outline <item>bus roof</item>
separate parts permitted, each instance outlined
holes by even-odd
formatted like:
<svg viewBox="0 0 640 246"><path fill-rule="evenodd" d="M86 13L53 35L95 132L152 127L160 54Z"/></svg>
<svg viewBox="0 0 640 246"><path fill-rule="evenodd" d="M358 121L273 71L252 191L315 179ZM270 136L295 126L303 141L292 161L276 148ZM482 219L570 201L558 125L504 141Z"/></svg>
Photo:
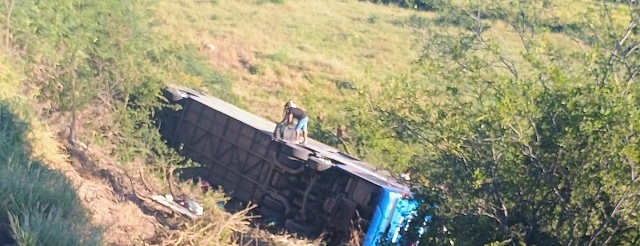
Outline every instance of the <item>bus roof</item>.
<svg viewBox="0 0 640 246"><path fill-rule="evenodd" d="M399 192L408 192L409 188L407 186L400 183L393 177L383 171L375 169L372 165L342 152L335 148L318 141L311 138L307 141L306 146L301 146L306 148L325 158L329 159L336 163L335 167L342 169L386 189ZM205 95L195 90L189 88L177 86L170 86L170 87L186 93L182 97L188 97L203 104L253 127L259 130L271 136L276 126L276 123L256 115L220 99L212 96Z"/></svg>

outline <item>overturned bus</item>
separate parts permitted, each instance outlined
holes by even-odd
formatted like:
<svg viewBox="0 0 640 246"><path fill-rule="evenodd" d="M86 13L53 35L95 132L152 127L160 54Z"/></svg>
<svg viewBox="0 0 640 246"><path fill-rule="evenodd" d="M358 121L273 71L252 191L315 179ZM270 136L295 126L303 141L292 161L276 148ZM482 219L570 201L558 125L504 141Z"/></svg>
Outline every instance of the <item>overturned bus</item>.
<svg viewBox="0 0 640 246"><path fill-rule="evenodd" d="M414 214L415 204L406 199L410 189L388 174L376 170L366 163L310 138L305 146L295 144L290 137L295 135L293 127L276 128L277 124L241 109L214 97L204 95L187 88L169 87L163 93L171 103L181 105L181 109L164 116L159 126L163 137L184 156L200 164L198 176L215 186L219 186L236 201L258 204L255 212L293 233L311 238L322 236L328 245L341 245L358 236L362 245L378 245L381 241L397 243L409 220Z"/></svg>

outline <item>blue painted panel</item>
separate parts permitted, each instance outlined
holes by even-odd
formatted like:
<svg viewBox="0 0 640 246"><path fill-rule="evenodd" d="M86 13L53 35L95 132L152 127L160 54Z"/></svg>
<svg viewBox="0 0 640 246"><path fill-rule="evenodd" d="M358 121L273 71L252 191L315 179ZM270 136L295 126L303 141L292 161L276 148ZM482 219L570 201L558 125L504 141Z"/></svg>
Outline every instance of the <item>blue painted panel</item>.
<svg viewBox="0 0 640 246"><path fill-rule="evenodd" d="M418 203L414 200L404 198L402 194L398 192L384 188L381 189L377 206L364 240L363 246L377 246L384 238L386 242L397 244L401 242L402 236L408 231L413 229L408 227L410 223L417 215ZM420 234L424 233L424 228L416 228Z"/></svg>
<svg viewBox="0 0 640 246"><path fill-rule="evenodd" d="M396 205L399 199L403 196L399 193L390 191L386 189L381 189L378 202L376 206L376 210L374 214L366 234L363 246L376 246L381 240L383 234L384 234L392 220L395 213Z"/></svg>

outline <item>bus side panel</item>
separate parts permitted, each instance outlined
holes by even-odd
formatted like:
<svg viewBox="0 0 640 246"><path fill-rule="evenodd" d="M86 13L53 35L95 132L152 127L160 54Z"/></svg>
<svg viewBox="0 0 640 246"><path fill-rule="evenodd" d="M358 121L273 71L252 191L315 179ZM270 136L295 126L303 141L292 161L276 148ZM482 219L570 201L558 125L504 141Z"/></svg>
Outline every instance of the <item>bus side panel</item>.
<svg viewBox="0 0 640 246"><path fill-rule="evenodd" d="M351 171L336 167L321 171L306 167L304 161L289 157L282 142L272 141L270 132L265 132L216 110L217 105L206 105L194 98L185 98L179 102L183 105L183 110L171 115L178 119L160 129L171 145L186 157L200 164L198 169L199 176L215 186L221 186L227 194L242 202L252 202L258 204L257 211L286 229L301 235L317 236L325 232L329 233L328 245L341 245L351 238L355 229L365 234L365 245L377 245L392 219L395 203L400 195L357 175Z"/></svg>

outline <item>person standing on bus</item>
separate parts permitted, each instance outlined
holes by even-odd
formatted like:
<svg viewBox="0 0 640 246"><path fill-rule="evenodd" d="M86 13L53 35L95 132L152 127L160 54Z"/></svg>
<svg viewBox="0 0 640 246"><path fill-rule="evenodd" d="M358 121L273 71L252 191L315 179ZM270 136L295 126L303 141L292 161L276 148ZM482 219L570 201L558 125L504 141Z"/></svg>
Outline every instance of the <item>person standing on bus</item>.
<svg viewBox="0 0 640 246"><path fill-rule="evenodd" d="M284 119L285 123L292 123L294 118L297 120L296 131L296 142L305 145L308 137L308 116L304 110L297 108L293 101L289 100L285 105L285 117ZM300 136L302 132L303 141L300 141Z"/></svg>

